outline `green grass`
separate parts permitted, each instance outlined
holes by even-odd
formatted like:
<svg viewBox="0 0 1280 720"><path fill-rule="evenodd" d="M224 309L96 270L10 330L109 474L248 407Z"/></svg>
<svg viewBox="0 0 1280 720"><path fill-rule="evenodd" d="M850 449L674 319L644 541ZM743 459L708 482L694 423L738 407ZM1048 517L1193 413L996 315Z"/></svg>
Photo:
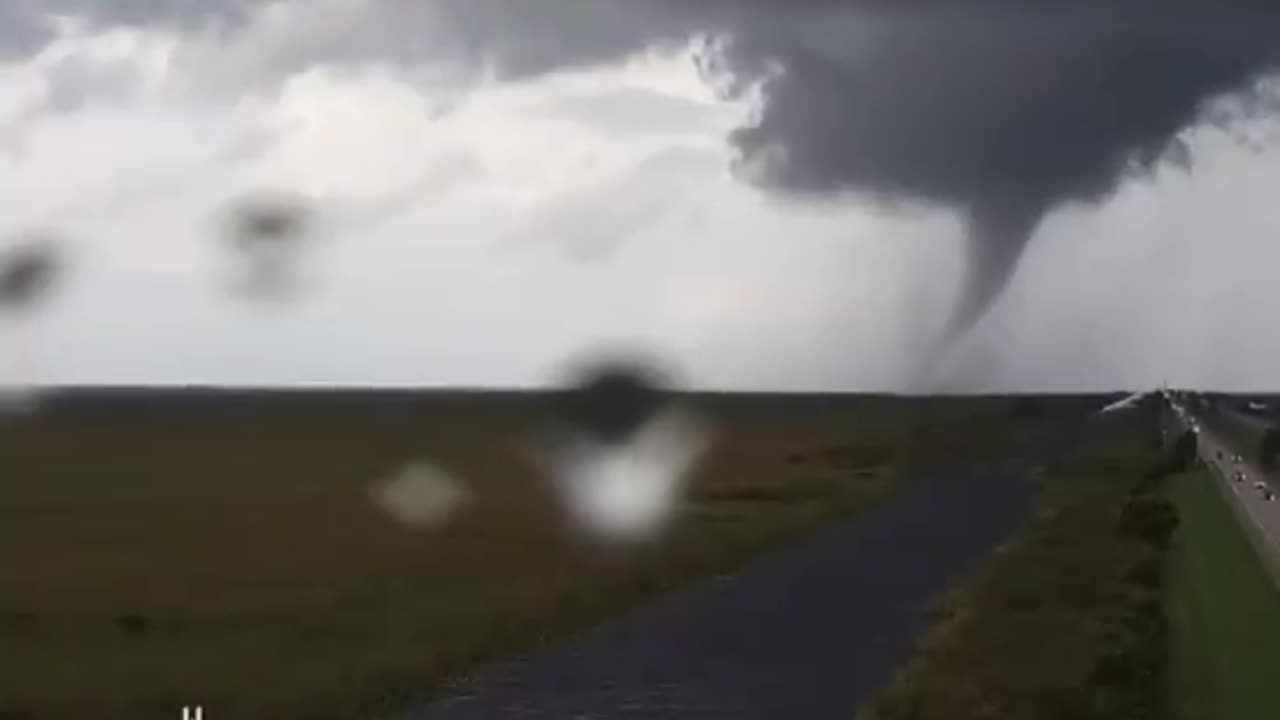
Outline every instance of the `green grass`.
<svg viewBox="0 0 1280 720"><path fill-rule="evenodd" d="M677 585L731 569L755 554L878 501L898 485L906 459L960 460L981 448L996 451L1012 421L1004 400L852 400L819 412L792 411L775 401L713 412L718 440L691 483L689 499L668 537L656 547L622 556L585 552L566 536L547 484L521 449L538 409L524 400L500 408L483 400L426 400L370 410L318 399L301 408L273 404L130 411L114 408L41 416L0 430L0 718L172 718L182 704L203 703L208 716L224 720L279 717L346 718L391 711L494 657L554 641ZM390 522L368 501L368 484L412 458L427 458L467 479L477 499L449 528L415 532Z"/></svg>
<svg viewBox="0 0 1280 720"><path fill-rule="evenodd" d="M1249 720L1280 717L1280 694L1276 691L1275 675L1280 666L1280 598L1227 502L1205 471L1182 474L1174 479L1169 491L1182 519L1173 541L1169 587L1169 606L1173 637L1174 670L1171 694L1181 720Z"/></svg>
<svg viewBox="0 0 1280 720"><path fill-rule="evenodd" d="M1029 720L1071 718L1130 720L1158 717L1163 696L1164 623L1162 586L1166 535L1145 530L1165 508L1146 473L1157 457L1149 431L1136 421L1082 459L1064 463L1049 470L1036 513L981 569L941 599L933 627L891 685L862 712L868 720Z"/></svg>

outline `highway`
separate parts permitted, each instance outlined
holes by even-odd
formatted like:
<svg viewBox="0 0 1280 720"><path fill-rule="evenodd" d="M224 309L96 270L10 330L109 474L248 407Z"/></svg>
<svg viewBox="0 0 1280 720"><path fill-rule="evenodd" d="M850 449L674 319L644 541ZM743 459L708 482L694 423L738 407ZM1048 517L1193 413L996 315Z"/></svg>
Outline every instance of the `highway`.
<svg viewBox="0 0 1280 720"><path fill-rule="evenodd" d="M1280 560L1280 495L1276 495L1274 500L1265 499L1264 494L1254 483L1261 482L1272 484L1272 480L1254 463L1244 458L1238 463L1234 460L1236 451L1204 423L1196 420L1192 414L1174 400L1170 399L1171 406L1185 424L1196 428L1198 453L1207 465L1216 472L1211 473L1225 490L1232 495L1275 559ZM1238 481L1234 479L1236 471L1243 472L1244 478Z"/></svg>

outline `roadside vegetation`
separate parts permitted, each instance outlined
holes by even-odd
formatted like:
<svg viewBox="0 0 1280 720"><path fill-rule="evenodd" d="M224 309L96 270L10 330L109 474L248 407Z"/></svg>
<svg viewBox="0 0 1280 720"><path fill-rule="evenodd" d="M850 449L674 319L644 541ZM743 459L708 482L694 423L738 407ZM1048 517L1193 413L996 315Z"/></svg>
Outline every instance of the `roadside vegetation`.
<svg viewBox="0 0 1280 720"><path fill-rule="evenodd" d="M663 543L622 555L586 553L567 536L548 485L520 449L520 439L539 415L535 399L424 398L366 408L351 399L245 405L219 400L117 400L57 410L0 427L0 718L175 717L182 705L202 704L208 718L348 718L397 711L490 659L553 642L680 584L731 571L754 555L885 498L920 459L948 463L995 451L1021 418L1001 399L904 400L848 398L812 410L769 398L708 405L720 431L710 454L692 481L689 501ZM419 457L467 480L475 500L444 529L417 532L394 523L369 502L369 484Z"/></svg>
<svg viewBox="0 0 1280 720"><path fill-rule="evenodd" d="M1275 669L1280 667L1280 593L1271 581L1223 495L1206 469L1173 477L1169 491L1181 521L1172 545L1168 595L1173 667L1169 687L1173 720L1245 720L1280 717L1280 697L1275 688Z"/></svg>
<svg viewBox="0 0 1280 720"><path fill-rule="evenodd" d="M1076 456L1047 469L1036 514L972 576L940 601L934 624L897 678L862 714L869 720L1017 720L1073 718L1140 720L1166 717L1166 678L1169 635L1164 611L1167 553L1178 519L1164 495L1165 478L1187 466L1186 442L1178 443L1180 453L1161 451L1151 414L1143 411L1117 421Z"/></svg>

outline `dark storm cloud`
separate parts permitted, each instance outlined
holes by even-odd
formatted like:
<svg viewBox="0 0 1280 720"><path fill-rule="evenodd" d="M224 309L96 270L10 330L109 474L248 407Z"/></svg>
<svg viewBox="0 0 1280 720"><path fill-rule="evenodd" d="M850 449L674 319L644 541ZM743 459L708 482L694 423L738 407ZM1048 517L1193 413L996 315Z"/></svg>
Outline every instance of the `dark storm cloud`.
<svg viewBox="0 0 1280 720"><path fill-rule="evenodd" d="M50 17L36 0L14 0L0 4L0 62L27 56L37 51L52 37L54 29L50 23Z"/></svg>
<svg viewBox="0 0 1280 720"><path fill-rule="evenodd" d="M733 141L745 157L764 160L766 184L791 193L822 193L850 190L932 201L961 210L969 219L971 239L969 279L951 325L953 335L976 321L1003 288L1042 214L1065 201L1095 201L1106 197L1123 180L1154 165L1161 158L1186 153L1178 144L1179 132L1205 118L1206 102L1223 93L1248 89L1257 74L1272 67L1280 56L1280 26L1275 15L1204 10L1191 4L1156 15L1124 7L1046 9L1043 3L1035 10L1009 5L960 5L907 12L869 11L828 14L820 28L784 34L762 24L741 28L728 55L728 67L756 67L762 58L774 58L785 71L767 87L767 103L758 123L735 132ZM841 44L821 35L844 27L851 41Z"/></svg>
<svg viewBox="0 0 1280 720"><path fill-rule="evenodd" d="M1208 101L1235 92L1245 108L1253 81L1280 59L1280 16L1269 3L1224 0L1114 1L1025 0L1020 2L844 0L450 0L410 3L393 0L371 0L370 7L342 36L344 47L315 49L408 62L447 46L447 52L472 64L486 64L508 79L525 78L572 66L610 61L657 44L709 33L728 40L715 50L708 70L739 81L755 79L772 65L782 69L765 84L765 102L755 121L730 137L755 181L781 192L808 194L852 192L932 203L958 210L969 220L970 274L950 327L953 335L977 321L1003 289L1043 215L1064 202L1103 200L1122 182L1165 158L1186 157L1178 134L1198 122L1224 122L1223 116L1205 114ZM203 22L208 19L242 19L247 1L139 3L84 1L69 4L103 22ZM27 21L34 3L20 3L0 14Z"/></svg>
<svg viewBox="0 0 1280 720"><path fill-rule="evenodd" d="M251 0L167 0L160 2L141 0L4 0L0 5L0 61L26 56L37 51L56 35L55 19L59 17L77 18L95 26L149 26L166 25L190 28L216 22L235 24L244 20L255 3Z"/></svg>
<svg viewBox="0 0 1280 720"><path fill-rule="evenodd" d="M755 182L785 193L827 194L851 191L936 204L960 211L969 220L969 273L949 328L953 337L977 321L1002 291L1043 215L1066 201L1101 201L1125 180L1148 171L1162 160L1189 161L1179 133L1201 122L1229 123L1229 116L1207 114L1209 101L1237 92L1237 111L1262 99L1251 91L1255 80L1280 60L1280 16L1264 3L1185 0L1161 3L1113 2L932 2L707 0L698 4L674 0L517 3L445 0L435 5L475 55L493 62L507 77L524 77L571 65L612 59L656 43L710 33L728 41L716 46L706 67L739 88L774 67L757 120L730 137Z"/></svg>

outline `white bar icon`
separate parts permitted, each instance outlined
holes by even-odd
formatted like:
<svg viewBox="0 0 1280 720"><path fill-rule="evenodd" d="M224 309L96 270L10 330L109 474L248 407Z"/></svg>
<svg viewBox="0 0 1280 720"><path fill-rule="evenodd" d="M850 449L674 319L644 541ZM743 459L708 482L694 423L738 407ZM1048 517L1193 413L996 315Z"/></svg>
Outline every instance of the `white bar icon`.
<svg viewBox="0 0 1280 720"><path fill-rule="evenodd" d="M182 720L203 720L203 710L202 706L195 706L194 708L190 706L183 706L182 711Z"/></svg>

